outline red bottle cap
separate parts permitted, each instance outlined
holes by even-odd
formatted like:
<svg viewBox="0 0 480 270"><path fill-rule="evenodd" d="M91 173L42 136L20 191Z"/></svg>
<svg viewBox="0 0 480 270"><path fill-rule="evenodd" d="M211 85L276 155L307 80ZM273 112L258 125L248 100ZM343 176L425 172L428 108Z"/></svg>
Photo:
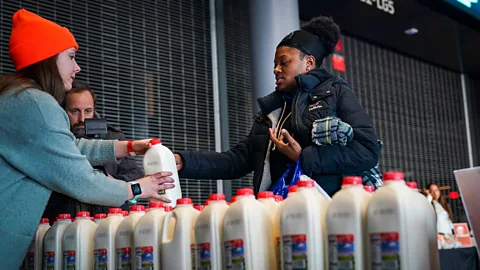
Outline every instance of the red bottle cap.
<svg viewBox="0 0 480 270"><path fill-rule="evenodd" d="M258 199L273 198L274 198L274 196L273 192L269 191L261 191L263 192L259 192L258 195Z"/></svg>
<svg viewBox="0 0 480 270"><path fill-rule="evenodd" d="M197 205L193 207L195 208L195 209L199 211L202 211L205 207L205 205Z"/></svg>
<svg viewBox="0 0 480 270"><path fill-rule="evenodd" d="M162 202L158 202L154 201L156 202L149 202L149 208L163 208L164 206Z"/></svg>
<svg viewBox="0 0 480 270"><path fill-rule="evenodd" d="M404 180L404 174L401 172L395 171L391 171L393 172L385 172L383 175L384 181L393 181Z"/></svg>
<svg viewBox="0 0 480 270"><path fill-rule="evenodd" d="M361 177L357 176L348 176L343 178L342 185L363 185L363 182Z"/></svg>
<svg viewBox="0 0 480 270"><path fill-rule="evenodd" d="M241 188L243 189L238 189L237 192L237 196L241 196L254 195L254 193L253 189L249 188Z"/></svg>
<svg viewBox="0 0 480 270"><path fill-rule="evenodd" d="M71 219L71 215L69 214L59 214L57 218L58 219Z"/></svg>
<svg viewBox="0 0 480 270"><path fill-rule="evenodd" d="M177 199L177 205L182 205L193 204L192 200L189 198L179 198L181 199Z"/></svg>
<svg viewBox="0 0 480 270"><path fill-rule="evenodd" d="M210 194L209 197L208 201L214 201L225 200L225 195L223 194Z"/></svg>
<svg viewBox="0 0 480 270"><path fill-rule="evenodd" d="M81 212L77 212L76 217L76 218L81 217L90 217L90 213L87 211L79 211Z"/></svg>
<svg viewBox="0 0 480 270"><path fill-rule="evenodd" d="M94 215L94 218L97 219L102 219L106 218L107 215L103 213L98 213Z"/></svg>
<svg viewBox="0 0 480 270"><path fill-rule="evenodd" d="M376 190L375 189L374 187L370 185L366 185L365 187L364 185L364 190L370 193L372 193Z"/></svg>
<svg viewBox="0 0 480 270"><path fill-rule="evenodd" d="M412 181L413 182L406 182L406 185L412 189L418 189L418 187L417 183Z"/></svg>
<svg viewBox="0 0 480 270"><path fill-rule="evenodd" d="M145 211L145 207L142 205L132 205L134 206L130 206L130 211L134 211L138 212L141 211Z"/></svg>
<svg viewBox="0 0 480 270"><path fill-rule="evenodd" d="M109 214L123 214L122 211L124 211L120 208L109 208L108 213Z"/></svg>
<svg viewBox="0 0 480 270"><path fill-rule="evenodd" d="M315 182L312 180L301 180L297 182L299 188L300 187L315 187Z"/></svg>
<svg viewBox="0 0 480 270"><path fill-rule="evenodd" d="M161 140L158 138L154 138L156 139L152 139L151 138L150 143L152 146L157 144L161 144Z"/></svg>

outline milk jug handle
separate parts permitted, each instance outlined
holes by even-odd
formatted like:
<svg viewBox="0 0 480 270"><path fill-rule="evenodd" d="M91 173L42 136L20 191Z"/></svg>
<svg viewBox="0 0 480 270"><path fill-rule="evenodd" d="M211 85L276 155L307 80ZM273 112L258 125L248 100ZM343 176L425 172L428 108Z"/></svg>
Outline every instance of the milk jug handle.
<svg viewBox="0 0 480 270"><path fill-rule="evenodd" d="M169 227L169 221L173 216L174 212L172 211L173 212L169 212L164 216L162 230L162 239L161 237L162 243L164 243L168 242L172 239L168 239L168 234L169 230L168 225Z"/></svg>

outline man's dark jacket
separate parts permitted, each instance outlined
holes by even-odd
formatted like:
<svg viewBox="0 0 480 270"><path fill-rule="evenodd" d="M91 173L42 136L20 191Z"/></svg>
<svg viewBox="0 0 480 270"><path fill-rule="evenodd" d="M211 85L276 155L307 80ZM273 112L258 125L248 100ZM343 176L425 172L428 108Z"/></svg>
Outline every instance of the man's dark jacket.
<svg viewBox="0 0 480 270"><path fill-rule="evenodd" d="M378 161L379 148L373 123L346 82L340 78L334 77L322 68L317 68L306 74L297 76L296 80L298 88L292 103L291 127L297 141L302 146L301 161L304 172L318 183L328 194L332 195L341 188L343 174L355 174L374 167ZM283 108L283 101L279 92L274 92L267 96L257 100L261 109L254 117L254 123L248 136L227 152L220 153L209 151L179 151L184 161L184 166L180 173L180 177L200 179L236 179L254 171L253 186L255 193L259 193L269 141L269 128L273 125L268 115L279 108ZM312 142L312 126L313 122L328 116L335 116L352 126L354 135L353 141L349 142L346 146L338 145L317 145Z"/></svg>

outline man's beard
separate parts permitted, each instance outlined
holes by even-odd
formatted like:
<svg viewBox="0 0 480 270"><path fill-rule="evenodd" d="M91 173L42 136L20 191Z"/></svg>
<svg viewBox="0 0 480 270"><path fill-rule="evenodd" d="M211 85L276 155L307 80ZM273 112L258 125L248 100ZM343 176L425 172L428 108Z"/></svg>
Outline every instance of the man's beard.
<svg viewBox="0 0 480 270"><path fill-rule="evenodd" d="M84 122L80 122L75 124L74 124L72 128L71 127L71 132L73 133L76 138L81 138L85 136L85 126Z"/></svg>

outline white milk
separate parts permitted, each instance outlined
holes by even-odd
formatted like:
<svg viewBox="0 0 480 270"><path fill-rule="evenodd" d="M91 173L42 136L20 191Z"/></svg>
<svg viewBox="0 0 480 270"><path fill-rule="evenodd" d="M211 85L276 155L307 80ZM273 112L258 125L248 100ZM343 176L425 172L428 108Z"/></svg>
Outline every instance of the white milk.
<svg viewBox="0 0 480 270"><path fill-rule="evenodd" d="M43 257L44 253L43 252L43 240L46 233L50 226L48 218L42 218L37 228L36 232L29 248L25 258L25 265L26 269L31 269L40 270L42 269Z"/></svg>
<svg viewBox="0 0 480 270"><path fill-rule="evenodd" d="M287 198L292 194L296 192L298 188L298 186L296 185L291 185L290 187L289 185L287 196Z"/></svg>
<svg viewBox="0 0 480 270"><path fill-rule="evenodd" d="M99 224L95 232L94 239L94 270L101 269L116 270L116 255L115 242L116 232L120 223L124 220L122 209L120 208L110 208L107 218Z"/></svg>
<svg viewBox="0 0 480 270"><path fill-rule="evenodd" d="M98 213L94 215L94 220L93 220L98 226L105 218L106 220L107 215L104 213Z"/></svg>
<svg viewBox="0 0 480 270"><path fill-rule="evenodd" d="M276 262L273 233L272 218L266 209L261 203L256 200L252 189L238 189L236 199L231 205L224 215L223 226L224 269L254 269L271 270L276 269Z"/></svg>
<svg viewBox="0 0 480 270"><path fill-rule="evenodd" d="M272 219L273 238L274 242L275 250L275 256L277 263L277 269L280 269L281 264L280 261L280 223L279 208L280 204L276 200L275 195L270 191L264 191L258 193L258 201L263 204L267 211L270 215ZM279 196L283 199L282 195L277 195Z"/></svg>
<svg viewBox="0 0 480 270"><path fill-rule="evenodd" d="M140 218L145 215L145 210L144 206L140 205L130 206L130 212L128 216L121 222L117 230L116 237L115 245L116 251L116 262L118 270L126 270L135 269L135 260L134 235L135 227Z"/></svg>
<svg viewBox="0 0 480 270"><path fill-rule="evenodd" d="M301 269L305 268L312 269L326 269L326 241L325 216L328 205L328 200L317 191L314 180L300 180L298 183L298 190L294 193L289 194L288 198L281 204L280 211L280 228L282 239L282 269Z"/></svg>
<svg viewBox="0 0 480 270"><path fill-rule="evenodd" d="M366 212L368 203L371 196L368 192L364 190L361 177L352 176L343 178L342 189L334 195L327 210L326 223L328 238L328 255L329 269L339 269L350 270L348 269L364 270L368 269L366 257L368 253L366 252L368 238L366 236Z"/></svg>
<svg viewBox="0 0 480 270"><path fill-rule="evenodd" d="M226 202L224 194L210 194L207 207L201 212L196 221L195 226L195 249L192 250L196 252L195 259L196 269L201 270L205 269L218 270L222 269L223 254L222 227L223 220L225 213L229 207Z"/></svg>
<svg viewBox="0 0 480 270"><path fill-rule="evenodd" d="M165 211L161 202L149 202L149 212L140 218L135 227L134 239L135 265L135 269L156 270L161 270L161 260L160 256L161 252L161 237L163 225L163 219L167 213Z"/></svg>
<svg viewBox="0 0 480 270"><path fill-rule="evenodd" d="M400 269L418 270L439 269L439 261L436 236L435 215L431 206L426 199L406 186L402 172L388 172L383 174L385 184L374 193L368 206L367 215L367 226L369 241L369 265L372 270L388 268L389 269Z"/></svg>
<svg viewBox="0 0 480 270"><path fill-rule="evenodd" d="M64 269L72 269L89 270L94 268L94 236L97 226L90 218L90 212L77 212L75 221L70 224L64 232L63 241L63 263Z"/></svg>
<svg viewBox="0 0 480 270"><path fill-rule="evenodd" d="M174 179L174 183L175 187L171 189L164 190L158 193L162 194L167 198L171 200L171 206L175 207L176 200L182 197L181 187L180 185L179 178L174 155L170 150L161 143L160 139L152 139L150 142L151 146L146 152L143 159L143 164L145 175L149 175L163 171L172 172L172 178Z"/></svg>
<svg viewBox="0 0 480 270"><path fill-rule="evenodd" d="M54 270L63 270L63 253L62 242L64 233L67 228L71 223L71 214L59 214L58 219L54 225L47 231L44 237L44 254L43 269Z"/></svg>
<svg viewBox="0 0 480 270"><path fill-rule="evenodd" d="M195 265L195 258L192 258L192 247L195 243L194 228L195 222L200 212L193 207L193 204L190 198L182 198L177 200L176 206L174 210L166 215L163 221L162 246L161 252L162 256L162 269L191 270Z"/></svg>

